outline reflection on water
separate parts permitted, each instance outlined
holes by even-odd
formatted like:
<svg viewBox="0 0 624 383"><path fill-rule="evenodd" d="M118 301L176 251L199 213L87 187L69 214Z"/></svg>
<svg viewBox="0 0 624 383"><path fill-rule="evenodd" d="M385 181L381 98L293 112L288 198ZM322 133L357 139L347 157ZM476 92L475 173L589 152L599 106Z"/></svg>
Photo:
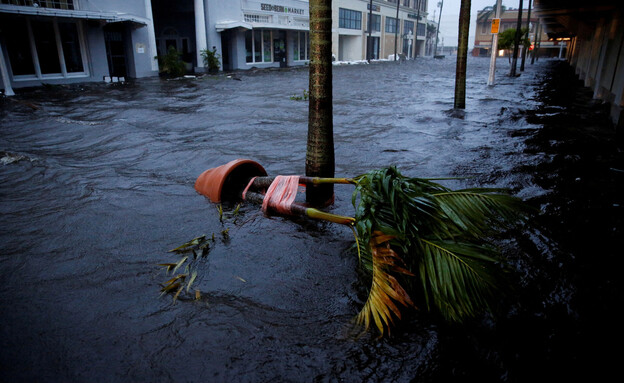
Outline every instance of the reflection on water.
<svg viewBox="0 0 624 383"><path fill-rule="evenodd" d="M508 65L501 60L495 88L486 87L488 60L470 58L466 113L453 114L454 63L451 59L334 67L334 120L337 175L352 176L380 166L397 165L403 173L426 177L463 176L448 186L505 186L543 210L529 232L511 233L501 243L512 264L515 293L504 298L497 316L460 327L450 327L423 313L415 313L389 339L349 338L349 322L362 305L362 287L356 271L357 259L350 251L353 235L344 227L264 217L257 206L243 205L239 219L220 222L216 207L193 190L194 179L203 171L237 158L251 158L262 164L270 174L304 174L307 103L289 99L308 87L306 70L238 72L236 82L224 76L178 81L147 79L124 85L92 84L25 91L14 98L0 100L1 289L0 370L7 381L350 381L527 381L541 368L546 376L574 377L576 373L604 369L611 359L585 358L605 355L603 339L612 338L616 322L610 310L622 304L621 283L615 266L622 243L622 155L601 106L591 101L560 62L537 62L517 78L504 77ZM156 265L169 260L167 250L201 234L219 233L229 227L230 241L217 240L196 283L203 293L200 301L181 300L173 305L170 297L159 297L159 285L166 277ZM337 186L334 213L351 215L350 186Z"/></svg>

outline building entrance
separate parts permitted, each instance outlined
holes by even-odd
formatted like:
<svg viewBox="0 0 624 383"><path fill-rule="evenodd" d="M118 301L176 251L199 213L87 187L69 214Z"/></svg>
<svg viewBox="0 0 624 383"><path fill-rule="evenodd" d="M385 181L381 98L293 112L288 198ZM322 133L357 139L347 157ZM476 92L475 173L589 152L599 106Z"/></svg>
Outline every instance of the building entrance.
<svg viewBox="0 0 624 383"><path fill-rule="evenodd" d="M109 75L112 77L127 77L126 54L125 40L124 36L125 32L123 24L119 23L112 24L109 24L104 27L104 33L106 48L107 58L109 69Z"/></svg>
<svg viewBox="0 0 624 383"><path fill-rule="evenodd" d="M281 67L287 67L286 56L286 34L284 30L280 30L273 33L274 62L279 62Z"/></svg>

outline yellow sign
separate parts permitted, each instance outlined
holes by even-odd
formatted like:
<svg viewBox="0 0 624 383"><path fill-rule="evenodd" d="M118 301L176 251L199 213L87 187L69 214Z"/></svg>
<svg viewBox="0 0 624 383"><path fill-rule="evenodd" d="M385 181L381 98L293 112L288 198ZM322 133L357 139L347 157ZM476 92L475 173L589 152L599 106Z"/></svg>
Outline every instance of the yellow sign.
<svg viewBox="0 0 624 383"><path fill-rule="evenodd" d="M496 18L492 19L491 33L493 34L497 34L499 33L500 19L501 18Z"/></svg>

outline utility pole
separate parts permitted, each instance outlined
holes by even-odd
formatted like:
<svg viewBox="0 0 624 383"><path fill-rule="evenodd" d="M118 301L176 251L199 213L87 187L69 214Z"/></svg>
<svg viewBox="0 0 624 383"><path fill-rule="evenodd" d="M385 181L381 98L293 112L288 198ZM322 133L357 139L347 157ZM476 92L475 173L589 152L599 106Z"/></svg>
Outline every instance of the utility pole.
<svg viewBox="0 0 624 383"><path fill-rule="evenodd" d="M523 0L519 0L518 18L517 21L515 37L514 41L514 45L512 63L510 73L510 77L516 77L517 61L519 48L520 38L521 40L522 14Z"/></svg>
<svg viewBox="0 0 624 383"><path fill-rule="evenodd" d="M437 48L439 31L440 27L441 17L443 5L443 0L441 0L438 4L440 8L440 11L438 20L438 24L436 30L436 38L434 48L434 57L437 56Z"/></svg>
<svg viewBox="0 0 624 383"><path fill-rule="evenodd" d="M536 57L538 48L539 48L541 37L541 21L539 18L537 23L536 30L534 48L532 52L531 59L531 64L534 64Z"/></svg>
<svg viewBox="0 0 624 383"><path fill-rule="evenodd" d="M395 39L394 44L394 61L397 61L397 43L399 27L399 10L400 0L397 0L396 17Z"/></svg>
<svg viewBox="0 0 624 383"><path fill-rule="evenodd" d="M370 0L369 5L369 18L368 22L369 26L368 31L367 54L367 60L370 64L370 61L372 57L372 26L373 6L373 2L374 1Z"/></svg>
<svg viewBox="0 0 624 383"><path fill-rule="evenodd" d="M495 17L498 21L498 25L496 25L496 31L493 24L492 29L493 34L492 39L491 56L489 74L487 86L493 86L495 82L496 59L498 52L498 32L500 24L501 10L502 0L497 0L496 6Z"/></svg>
<svg viewBox="0 0 624 383"><path fill-rule="evenodd" d="M526 27L527 31L527 36L530 36L530 31L531 21L530 23L531 18L531 14L532 0L529 0L528 11ZM527 48L524 43L523 45L522 56L521 62L520 71L524 71ZM530 38L529 40L529 45L530 43Z"/></svg>

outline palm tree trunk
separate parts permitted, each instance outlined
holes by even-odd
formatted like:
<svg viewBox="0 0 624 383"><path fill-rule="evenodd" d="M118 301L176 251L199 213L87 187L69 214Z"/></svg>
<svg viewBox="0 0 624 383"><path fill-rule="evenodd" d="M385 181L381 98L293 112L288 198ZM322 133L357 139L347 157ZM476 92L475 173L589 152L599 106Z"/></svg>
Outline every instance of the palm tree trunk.
<svg viewBox="0 0 624 383"><path fill-rule="evenodd" d="M510 73L511 78L516 76L517 62L519 47L522 31L521 33L522 25L522 14L523 0L519 0L518 16L514 44L512 62Z"/></svg>
<svg viewBox="0 0 624 383"><path fill-rule="evenodd" d="M465 109L466 87L466 73L467 57L469 32L470 16L471 0L462 0L460 8L459 25L459 31L458 46L456 70L454 107L458 109Z"/></svg>
<svg viewBox="0 0 624 383"><path fill-rule="evenodd" d="M530 26L531 20L530 22L531 16L532 0L529 0L528 11L526 26L527 31L527 35L530 35ZM525 65L526 56L527 48L526 44L523 44L522 58L521 62L520 71L524 71ZM529 42L530 44L530 39Z"/></svg>
<svg viewBox="0 0 624 383"><path fill-rule="evenodd" d="M332 20L331 0L309 0L310 24L310 58L309 81L309 109L308 132L306 160L306 176L313 177L334 177L335 167L333 133L332 86L331 35ZM306 189L306 200L313 206L322 206L333 200L333 184L323 184L321 185L309 185Z"/></svg>

